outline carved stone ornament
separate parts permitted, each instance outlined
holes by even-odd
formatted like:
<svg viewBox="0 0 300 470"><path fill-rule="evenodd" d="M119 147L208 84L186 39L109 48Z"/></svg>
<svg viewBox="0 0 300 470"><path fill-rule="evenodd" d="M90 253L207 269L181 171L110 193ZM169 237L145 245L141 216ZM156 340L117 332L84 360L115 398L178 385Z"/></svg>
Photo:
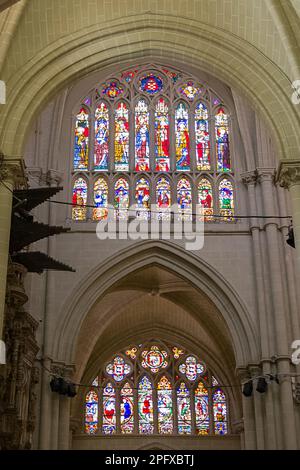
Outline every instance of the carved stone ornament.
<svg viewBox="0 0 300 470"><path fill-rule="evenodd" d="M276 178L276 182L283 188L288 189L293 185L300 184L300 160L285 160L280 163L277 174Z"/></svg>

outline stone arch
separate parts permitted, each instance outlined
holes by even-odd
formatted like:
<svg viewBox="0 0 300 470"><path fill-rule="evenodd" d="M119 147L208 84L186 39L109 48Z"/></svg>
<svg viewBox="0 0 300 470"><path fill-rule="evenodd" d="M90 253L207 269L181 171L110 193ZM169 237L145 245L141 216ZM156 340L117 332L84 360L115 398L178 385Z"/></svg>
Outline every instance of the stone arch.
<svg viewBox="0 0 300 470"><path fill-rule="evenodd" d="M54 357L70 364L74 361L77 339L84 320L92 308L102 295L114 286L120 280L146 266L153 265L158 265L174 273L186 281L194 288L205 293L215 305L228 328L230 334L236 362L238 366L257 361L259 356L258 335L246 307L232 287L218 272L206 263L183 249L169 242L153 241L147 241L135 245L111 257L103 266L99 266L92 270L70 294L62 307L61 312L64 312L54 334L54 341L52 353Z"/></svg>
<svg viewBox="0 0 300 470"><path fill-rule="evenodd" d="M228 84L242 91L250 100L254 108L263 115L272 131L277 147L279 158L298 158L299 140L299 112L291 101L291 83L278 66L246 41L220 29L197 21L181 17L179 23L177 15L167 16L148 13L126 17L126 19L107 21L102 29L94 25L69 36L65 36L63 41L59 40L53 42L29 60L20 71L7 81L8 95L8 103L4 110L1 121L3 130L0 137L0 146L5 154L12 156L22 155L24 141L29 127L35 116L57 92L68 84L99 68L115 63L119 64L145 57L166 57L168 61L178 61L199 67L216 76L222 76ZM159 39L156 37L159 29ZM215 41L210 41L211 36Z"/></svg>

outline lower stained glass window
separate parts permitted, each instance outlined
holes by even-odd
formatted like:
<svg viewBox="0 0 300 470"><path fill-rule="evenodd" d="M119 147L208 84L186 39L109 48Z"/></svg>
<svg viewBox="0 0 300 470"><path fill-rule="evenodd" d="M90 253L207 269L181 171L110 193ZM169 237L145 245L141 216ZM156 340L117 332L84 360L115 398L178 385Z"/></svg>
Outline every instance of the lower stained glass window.
<svg viewBox="0 0 300 470"><path fill-rule="evenodd" d="M195 403L196 425L196 433L199 435L204 435L209 434L210 417L209 416L209 398L208 391L205 387L203 382L199 382L198 386L195 392Z"/></svg>
<svg viewBox="0 0 300 470"><path fill-rule="evenodd" d="M86 394L85 416L85 432L89 434L94 434L97 432L98 420L98 396L96 392L95 391L91 391Z"/></svg>
<svg viewBox="0 0 300 470"><path fill-rule="evenodd" d="M190 392L185 383L186 382L181 382L177 389L177 402L178 424L178 434L191 434L192 431L191 426L191 409L190 396Z"/></svg>
<svg viewBox="0 0 300 470"><path fill-rule="evenodd" d="M87 183L85 179L80 177L76 179L73 188L73 195L72 202L73 206L72 211L72 220L77 221L82 221L86 220L87 211L86 207L87 201Z"/></svg>
<svg viewBox="0 0 300 470"><path fill-rule="evenodd" d="M173 412L172 393L172 389L170 381L164 376L160 380L157 387L158 414L158 434L173 434Z"/></svg>
<svg viewBox="0 0 300 470"><path fill-rule="evenodd" d="M148 377L144 376L139 382L138 391L138 404L139 426L139 432L142 434L152 434L154 430L153 417L153 399L152 384Z"/></svg>
<svg viewBox="0 0 300 470"><path fill-rule="evenodd" d="M116 431L116 397L115 390L110 382L108 383L103 391L103 425L102 429L104 434L114 434Z"/></svg>
<svg viewBox="0 0 300 470"><path fill-rule="evenodd" d="M129 383L125 383L125 384L121 390L120 397L121 395L121 430L122 434L129 434L133 433L134 429L134 412L133 395L133 391Z"/></svg>

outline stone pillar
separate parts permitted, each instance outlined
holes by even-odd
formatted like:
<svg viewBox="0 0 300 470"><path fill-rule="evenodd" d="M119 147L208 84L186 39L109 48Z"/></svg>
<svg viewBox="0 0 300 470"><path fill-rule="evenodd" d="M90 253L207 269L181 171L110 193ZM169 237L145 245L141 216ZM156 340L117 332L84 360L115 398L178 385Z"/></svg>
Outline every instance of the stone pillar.
<svg viewBox="0 0 300 470"><path fill-rule="evenodd" d="M24 167L22 161L19 159L10 159L5 157L0 152L0 340L3 339L4 311L5 307L6 285L9 245L13 196L12 191L17 183L25 182L24 173Z"/></svg>
<svg viewBox="0 0 300 470"><path fill-rule="evenodd" d="M287 331L288 311L289 306L285 304L282 277L282 271L278 231L278 225L275 218L265 219L264 228L266 233L269 267L269 273L271 285L273 320L275 328L276 342L277 370L278 374L290 374L290 348ZM294 407L291 384L283 381L280 386L280 401L281 413L282 433L284 437L284 449L297 449L295 417L294 416ZM275 204L274 169L268 168L258 169L259 181L261 185L263 206L265 215L270 216L277 214L277 208Z"/></svg>
<svg viewBox="0 0 300 470"><path fill-rule="evenodd" d="M60 399L59 418L58 443L58 450L68 450L70 441L70 412L71 398L66 397L61 395Z"/></svg>
<svg viewBox="0 0 300 470"><path fill-rule="evenodd" d="M243 422L244 426L243 428L244 430L244 438L245 450L257 450L256 430L255 421L254 400L253 395L249 397L245 397L242 393ZM246 369L238 369L237 372L242 388L244 383L251 379Z"/></svg>
<svg viewBox="0 0 300 470"><path fill-rule="evenodd" d="M298 271L300 276L300 160L285 160L280 163L278 170L276 179L280 186L289 190L291 198L293 215L292 213L293 222L293 226L295 239L296 253L298 266Z"/></svg>

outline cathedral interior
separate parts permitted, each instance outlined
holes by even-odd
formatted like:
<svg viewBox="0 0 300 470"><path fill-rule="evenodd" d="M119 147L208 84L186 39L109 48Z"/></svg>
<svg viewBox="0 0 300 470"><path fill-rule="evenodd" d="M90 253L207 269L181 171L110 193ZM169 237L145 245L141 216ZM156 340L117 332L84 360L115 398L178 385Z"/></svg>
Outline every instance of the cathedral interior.
<svg viewBox="0 0 300 470"><path fill-rule="evenodd" d="M178 450L300 450L300 0L0 0L0 446L0 450Z"/></svg>

